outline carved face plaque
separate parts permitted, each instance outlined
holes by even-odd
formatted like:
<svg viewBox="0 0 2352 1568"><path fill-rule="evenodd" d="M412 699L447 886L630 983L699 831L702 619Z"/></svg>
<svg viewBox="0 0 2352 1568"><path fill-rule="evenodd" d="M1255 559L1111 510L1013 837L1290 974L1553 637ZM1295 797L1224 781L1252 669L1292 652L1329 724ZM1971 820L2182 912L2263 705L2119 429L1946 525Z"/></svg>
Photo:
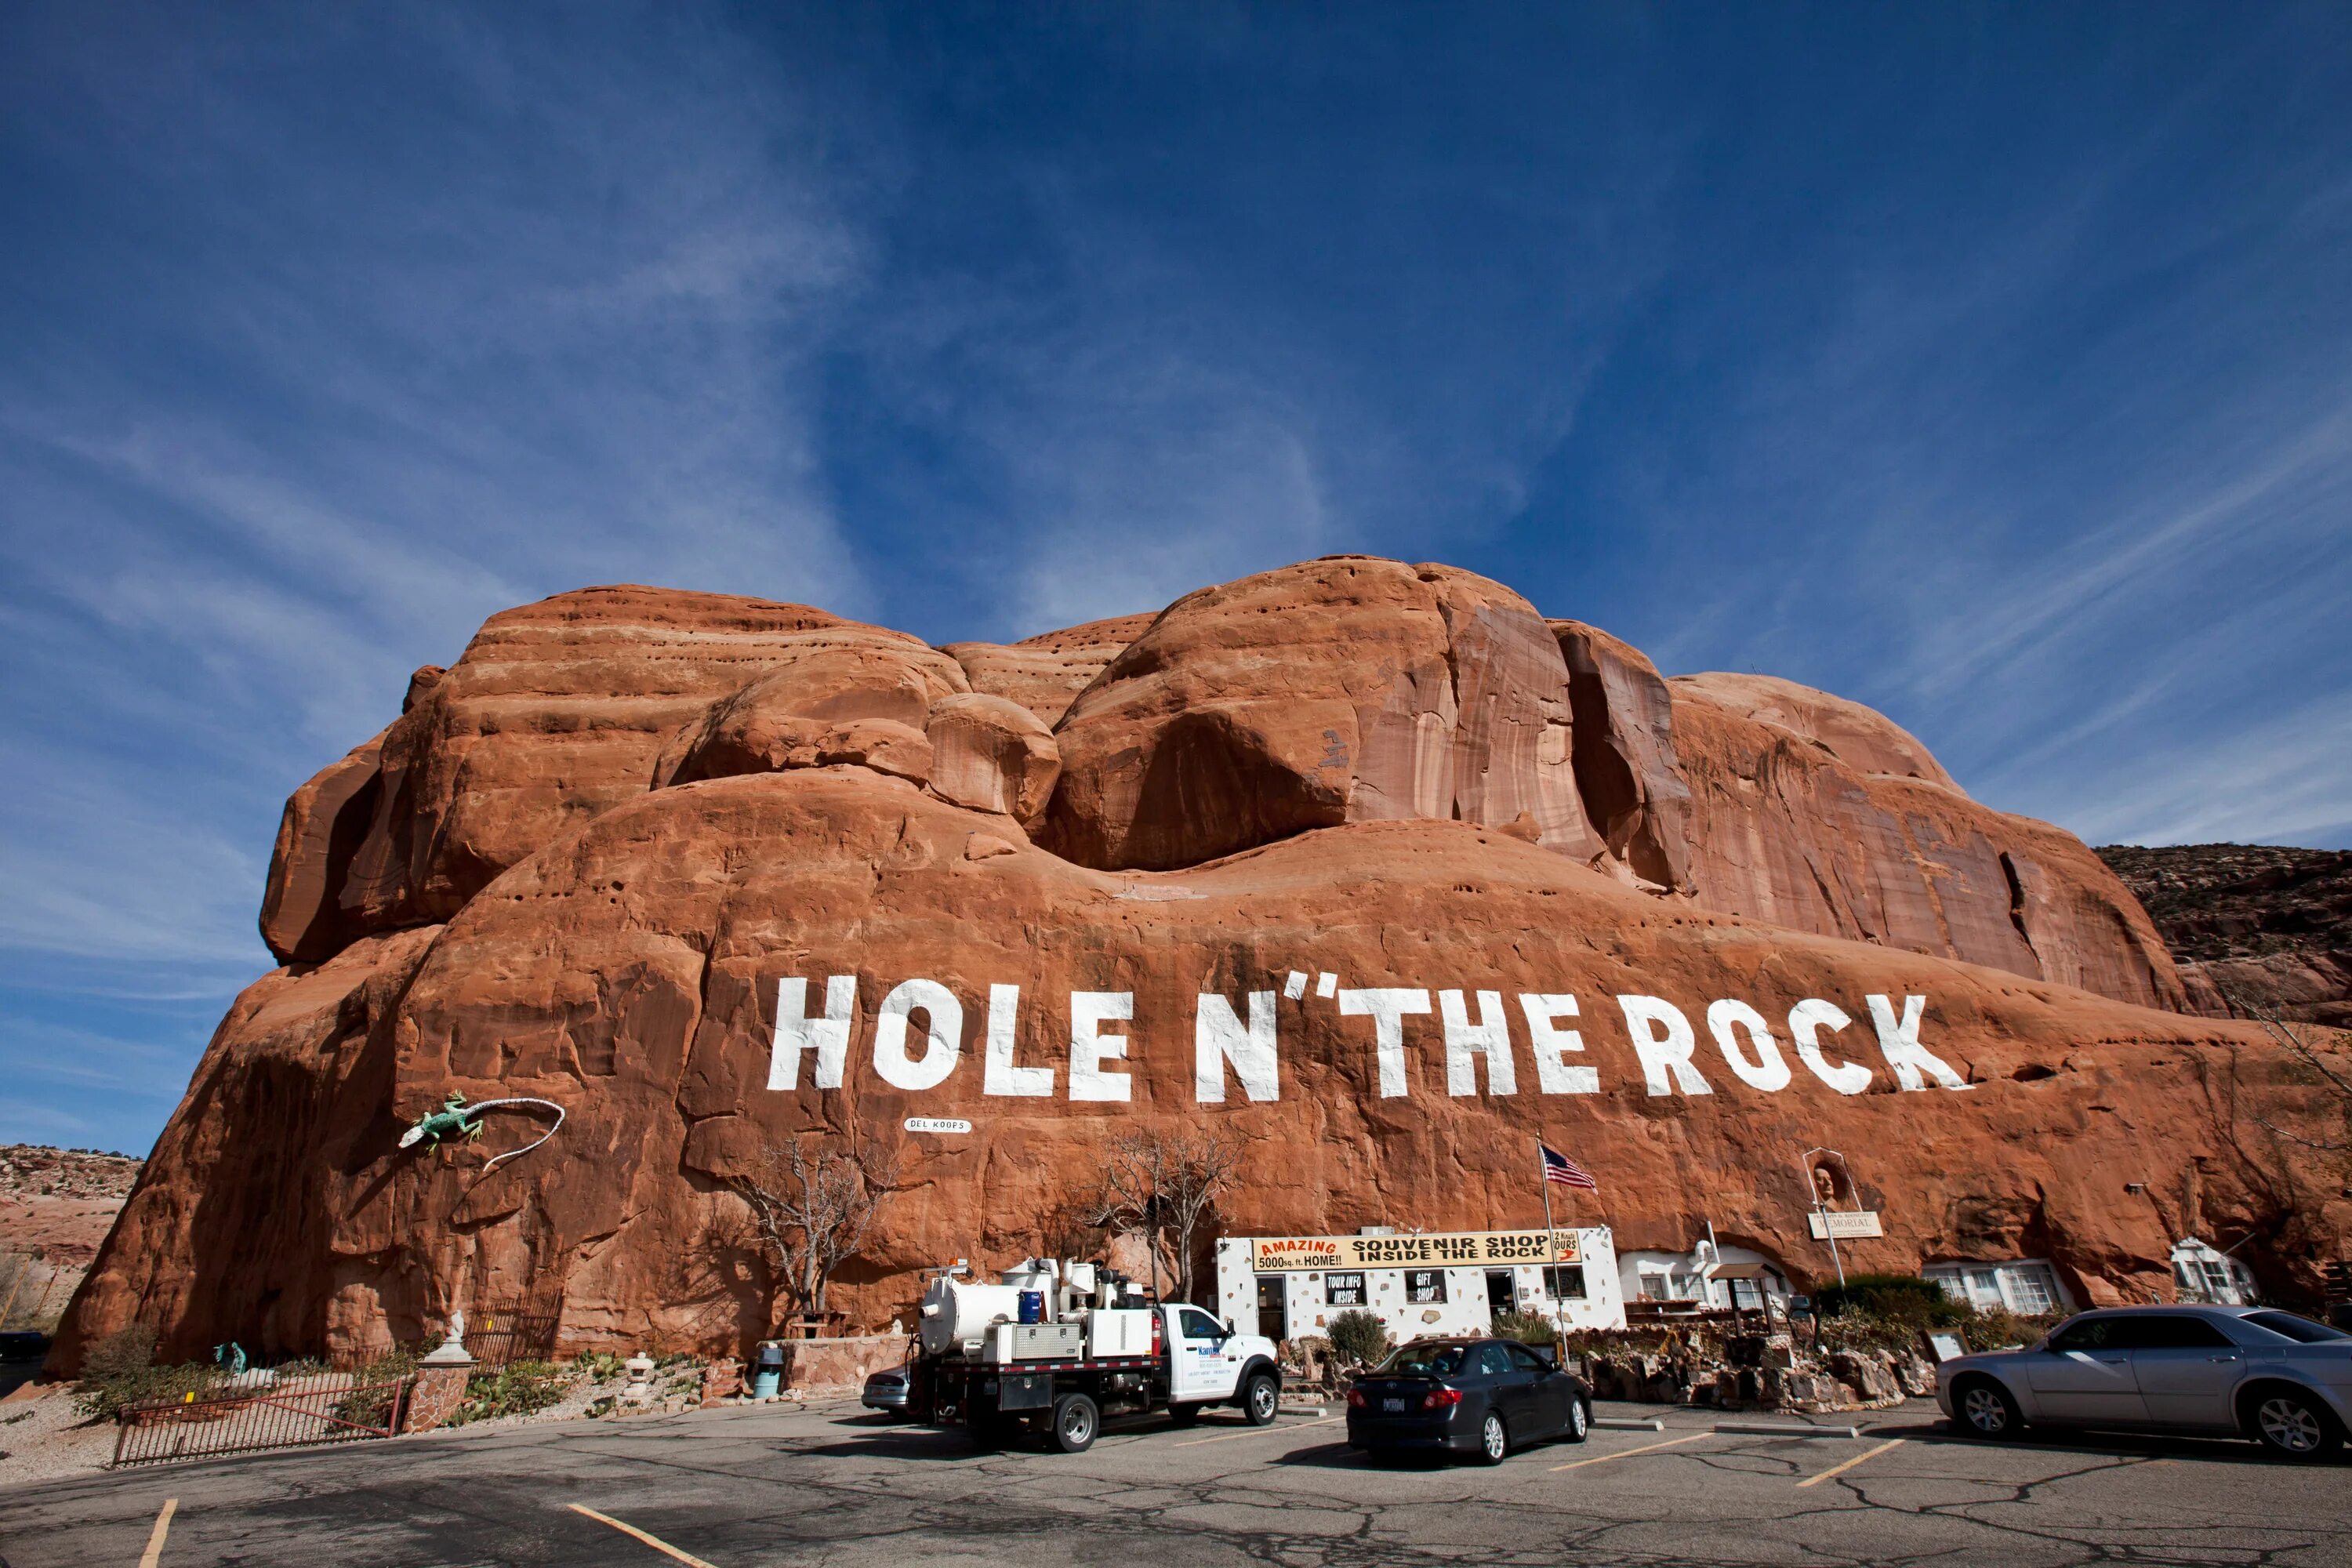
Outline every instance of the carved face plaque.
<svg viewBox="0 0 2352 1568"><path fill-rule="evenodd" d="M1813 1181L1819 1201L1824 1205L1833 1204L1838 1198L1836 1176L1832 1167L1825 1163L1815 1166L1812 1173Z"/></svg>

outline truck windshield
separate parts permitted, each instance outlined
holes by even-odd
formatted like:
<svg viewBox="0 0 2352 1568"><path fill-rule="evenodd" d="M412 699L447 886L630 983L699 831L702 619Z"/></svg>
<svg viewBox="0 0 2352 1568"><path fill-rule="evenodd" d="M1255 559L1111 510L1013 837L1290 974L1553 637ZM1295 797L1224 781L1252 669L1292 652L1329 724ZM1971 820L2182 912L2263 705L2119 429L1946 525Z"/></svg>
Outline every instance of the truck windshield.
<svg viewBox="0 0 2352 1568"><path fill-rule="evenodd" d="M1379 1370L1387 1373L1433 1375L1442 1377L1453 1375L1461 1366L1464 1352L1460 1346L1418 1346L1410 1344L1397 1350Z"/></svg>

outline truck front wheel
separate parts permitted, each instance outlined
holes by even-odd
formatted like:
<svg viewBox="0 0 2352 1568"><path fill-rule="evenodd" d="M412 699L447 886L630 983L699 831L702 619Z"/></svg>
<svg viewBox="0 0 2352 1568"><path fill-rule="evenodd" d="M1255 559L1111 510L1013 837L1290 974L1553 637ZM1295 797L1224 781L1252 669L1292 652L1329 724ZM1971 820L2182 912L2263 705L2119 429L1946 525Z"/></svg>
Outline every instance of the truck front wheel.
<svg viewBox="0 0 2352 1568"><path fill-rule="evenodd" d="M1272 1373L1261 1372L1251 1376L1245 1384L1242 1404L1248 1424L1260 1426L1269 1425L1276 1419L1279 1406L1279 1383Z"/></svg>
<svg viewBox="0 0 2352 1568"><path fill-rule="evenodd" d="M1064 1453L1083 1453L1092 1446L1098 1429L1099 1413L1095 1401L1087 1394L1073 1393L1058 1398L1053 1409L1053 1434L1057 1447Z"/></svg>

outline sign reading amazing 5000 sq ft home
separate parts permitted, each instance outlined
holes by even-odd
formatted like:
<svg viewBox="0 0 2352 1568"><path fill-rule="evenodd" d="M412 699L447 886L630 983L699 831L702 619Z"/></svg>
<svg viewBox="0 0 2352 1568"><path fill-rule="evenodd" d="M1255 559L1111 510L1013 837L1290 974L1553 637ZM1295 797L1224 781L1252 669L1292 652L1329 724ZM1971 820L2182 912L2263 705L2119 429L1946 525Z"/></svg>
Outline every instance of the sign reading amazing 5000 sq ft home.
<svg viewBox="0 0 2352 1568"><path fill-rule="evenodd" d="M1368 1051L1382 1099L1411 1094L1410 1055L1442 1063L1447 1095L1511 1097L1527 1086L1521 1064L1533 1066L1533 1089L1545 1096L1600 1093L1607 1058L1637 1069L1649 1097L1711 1095L1727 1079L1770 1095L1798 1085L1850 1096L1870 1089L1880 1069L1860 1057L1872 1051L1898 1090L1968 1089L1966 1079L1921 1041L1926 996L1870 994L1860 997L1869 1031L1838 1002L1809 997L1771 1016L1741 998L1719 998L1690 1009L1658 995L1618 994L1586 1011L1577 994L1392 985L1349 989L1325 972L1309 995L1306 974L1294 971L1282 989L1198 993L1189 1019L1138 1016L1135 991L1069 991L1065 997L1024 997L1022 986L997 983L971 1000L981 1027L969 1030L966 999L936 980L906 978L881 995L864 1041L872 1073L886 1086L914 1093L948 1087L973 1046L981 1058L976 1087L968 1068L951 1094L1127 1103L1133 1097L1130 1067L1182 1047L1169 1037L1188 1026L1196 1101L1223 1103L1233 1082L1251 1102L1281 1099L1283 1033L1311 1022ZM858 976L838 973L824 979L822 1007L812 1013L814 981L794 975L777 982L769 1089L798 1089L805 1062L811 1087L824 1092L842 1089L860 1007ZM1024 1007L1048 1009L1047 1037L1066 1039L1018 1061ZM1601 1049L1587 1053L1587 1028Z"/></svg>
<svg viewBox="0 0 2352 1568"><path fill-rule="evenodd" d="M1581 1263L1580 1239L1573 1230L1526 1230L1377 1236L1262 1238L1250 1242L1253 1270L1259 1272L1429 1265L1433 1266Z"/></svg>

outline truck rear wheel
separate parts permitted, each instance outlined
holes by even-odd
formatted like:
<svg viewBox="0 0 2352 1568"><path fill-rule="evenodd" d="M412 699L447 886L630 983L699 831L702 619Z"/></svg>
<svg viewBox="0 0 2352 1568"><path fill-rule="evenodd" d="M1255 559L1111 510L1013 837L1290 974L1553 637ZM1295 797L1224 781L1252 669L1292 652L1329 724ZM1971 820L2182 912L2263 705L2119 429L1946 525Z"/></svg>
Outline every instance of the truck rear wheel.
<svg viewBox="0 0 2352 1568"><path fill-rule="evenodd" d="M1099 1413L1095 1401L1087 1394L1075 1393L1061 1396L1053 1406L1053 1436L1057 1447L1064 1453L1083 1453L1091 1447L1098 1431Z"/></svg>
<svg viewBox="0 0 2352 1568"><path fill-rule="evenodd" d="M1242 1405L1249 1425L1261 1426L1272 1424L1279 1411L1279 1382L1270 1373L1261 1372L1248 1378L1244 1389Z"/></svg>

